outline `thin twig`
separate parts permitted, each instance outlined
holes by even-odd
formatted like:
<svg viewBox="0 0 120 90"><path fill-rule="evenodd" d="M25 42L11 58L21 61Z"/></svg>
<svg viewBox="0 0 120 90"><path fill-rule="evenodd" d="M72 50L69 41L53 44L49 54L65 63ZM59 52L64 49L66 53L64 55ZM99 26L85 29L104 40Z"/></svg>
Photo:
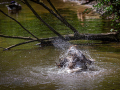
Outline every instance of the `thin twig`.
<svg viewBox="0 0 120 90"><path fill-rule="evenodd" d="M19 36L12 36L4 35L0 34L0 37L11 38L18 39L31 40L37 40L34 38L27 37Z"/></svg>
<svg viewBox="0 0 120 90"><path fill-rule="evenodd" d="M16 22L26 31L34 37L39 41L40 41L39 38L38 38L34 35L28 30L19 22L15 19L5 13L0 9L1 14L2 13Z"/></svg>
<svg viewBox="0 0 120 90"><path fill-rule="evenodd" d="M29 41L28 41L16 44L8 47L3 50L8 50L14 47L16 47L24 44L34 42L39 40L31 40Z"/></svg>
<svg viewBox="0 0 120 90"><path fill-rule="evenodd" d="M27 37L17 36L12 36L4 35L0 34L0 37L11 38L18 39L31 40L37 40L34 38ZM47 40L55 40L53 39L58 38L58 36L54 36L56 37L43 38L38 39L41 41L41 42ZM65 35L64 34L64 36L65 36Z"/></svg>

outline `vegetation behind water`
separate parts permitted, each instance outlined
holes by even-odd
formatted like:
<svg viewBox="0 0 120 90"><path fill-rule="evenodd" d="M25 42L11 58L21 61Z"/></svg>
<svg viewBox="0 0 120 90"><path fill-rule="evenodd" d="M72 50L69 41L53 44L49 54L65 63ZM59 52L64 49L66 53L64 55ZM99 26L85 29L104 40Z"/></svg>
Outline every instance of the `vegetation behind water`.
<svg viewBox="0 0 120 90"><path fill-rule="evenodd" d="M115 27L114 28L110 30L113 31L120 31L120 1L118 0L96 0L98 1L97 5L94 5L95 8L105 17L109 19L112 19L110 20L114 23L110 24Z"/></svg>

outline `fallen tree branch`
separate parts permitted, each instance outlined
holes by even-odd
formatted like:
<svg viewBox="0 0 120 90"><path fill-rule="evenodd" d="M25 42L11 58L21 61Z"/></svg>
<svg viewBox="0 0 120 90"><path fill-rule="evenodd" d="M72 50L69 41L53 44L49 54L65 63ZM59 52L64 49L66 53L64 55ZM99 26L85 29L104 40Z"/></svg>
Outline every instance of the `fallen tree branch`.
<svg viewBox="0 0 120 90"><path fill-rule="evenodd" d="M58 11L55 9L54 5L51 2L50 0L47 1L49 2L50 5L51 5L51 7L55 10L56 13L55 14L54 11L49 8L44 3L41 2L35 1L34 0L30 0L36 3L41 5L42 6L52 14L68 27L76 34L80 33L59 14ZM56 13L57 13L57 14ZM57 14L58 14L58 15ZM59 16L58 16L59 15Z"/></svg>
<svg viewBox="0 0 120 90"><path fill-rule="evenodd" d="M67 22L65 18L59 13L50 0L47 0L51 6L60 17L61 18L57 18L62 22L68 27L75 33L75 35L79 33L71 24ZM54 11L52 14L55 16ZM48 11L48 8L47 9Z"/></svg>
<svg viewBox="0 0 120 90"><path fill-rule="evenodd" d="M3 50L8 50L14 47L16 47L24 44L29 43L36 41L39 41L37 40L32 40L24 42L17 44L13 45L6 48Z"/></svg>
<svg viewBox="0 0 120 90"><path fill-rule="evenodd" d="M74 34L64 35L63 35L68 41L73 40L95 40L108 41L119 41L117 38L118 33L116 32L110 32L112 33L107 33L93 34L79 34L78 37L75 37ZM0 37L11 38L19 39L30 40L37 40L35 38L25 37L17 36L13 36L1 35L0 33ZM57 37L56 35L56 37L42 38L39 39L42 41L49 40L53 40L59 37Z"/></svg>
<svg viewBox="0 0 120 90"><path fill-rule="evenodd" d="M63 36L69 39L68 41L73 40L95 40L108 41L112 41L116 42L120 41L120 40L116 38L116 37L118 33L116 32L111 32L113 33L108 33L94 34L79 34L77 38L73 35L75 34L65 35ZM59 38L57 37L51 37L47 38L41 38L40 40L45 42L42 42L39 44L36 45L45 45L43 46L48 45L54 45L52 43L54 39ZM3 48L4 50L8 50L17 46L23 45L24 44L34 42L39 40L29 40L31 41L24 42L10 46L6 48ZM15 37L10 37L13 38ZM25 38L20 38L23 39Z"/></svg>
<svg viewBox="0 0 120 90"><path fill-rule="evenodd" d="M11 38L18 39L31 40L37 40L34 38L27 37L17 36L12 36L4 35L0 34L0 37ZM43 38L38 39L42 41L41 42L45 40L52 40L59 37L56 37L58 36L55 37Z"/></svg>
<svg viewBox="0 0 120 90"><path fill-rule="evenodd" d="M38 38L34 35L28 30L19 22L15 19L5 13L0 9L0 12L4 14L6 16L10 18L20 25L22 28L34 37L39 41L40 41L39 38Z"/></svg>
<svg viewBox="0 0 120 90"><path fill-rule="evenodd" d="M19 36L12 36L4 35L0 34L0 37L11 38L18 39L31 40L37 40L34 38L27 37Z"/></svg>
<svg viewBox="0 0 120 90"><path fill-rule="evenodd" d="M71 40L95 40L108 41L116 41L116 42L120 41L117 37L117 35L120 33L114 32L110 32L112 33L107 33L93 34L79 34L76 38L73 34L66 36Z"/></svg>
<svg viewBox="0 0 120 90"><path fill-rule="evenodd" d="M31 6L28 2L27 0L24 0L26 5L28 6L37 18L42 22L53 32L57 35L62 39L66 41L66 40L61 34L56 31L48 24L40 17L37 13Z"/></svg>

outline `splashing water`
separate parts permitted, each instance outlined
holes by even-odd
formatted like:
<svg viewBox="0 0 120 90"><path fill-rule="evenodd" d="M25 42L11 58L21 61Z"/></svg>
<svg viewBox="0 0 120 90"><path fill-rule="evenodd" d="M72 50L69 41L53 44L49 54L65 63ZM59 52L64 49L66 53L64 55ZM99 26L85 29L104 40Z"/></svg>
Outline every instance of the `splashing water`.
<svg viewBox="0 0 120 90"><path fill-rule="evenodd" d="M48 64L47 65L41 62L40 64L32 65L25 66L17 69L14 70L16 71L9 71L5 73L4 74L0 73L1 74L1 78L0 85L7 85L13 88L15 88L19 86L21 87L28 86L28 87L35 86L39 86L39 89L47 88L47 85L53 85L59 89L66 88L62 90L86 90L84 89L89 90L90 87L91 89L91 90L95 89L96 83L98 84L104 80L104 76L108 75L111 71L112 70L108 70L103 67L99 67L98 64L100 64L100 63L96 62L92 65L89 65L87 70L81 72L77 72L69 73L70 71L70 69L66 68L59 68L56 66L50 63L49 62L49 61L51 62L58 61L58 58L62 58L69 56L69 54L81 52L82 53L88 54L86 55L90 56L89 52L87 51L82 51L78 49L71 44L67 42L63 41L59 39L56 39L54 42L55 47L59 48L61 53L59 56L57 57L53 57L55 58L54 60L53 59L48 60L48 58L43 60L47 60ZM103 66L103 63L100 65ZM78 55L81 56L81 54ZM52 60L54 61L50 61L51 60ZM47 55L46 53L45 55ZM61 51L62 49L62 52Z"/></svg>
<svg viewBox="0 0 120 90"><path fill-rule="evenodd" d="M57 48L64 50L65 50L70 46L72 45L70 43L58 38L53 41L53 45Z"/></svg>
<svg viewBox="0 0 120 90"><path fill-rule="evenodd" d="M62 49L64 53L59 56L60 59L62 60L66 59L65 58L69 60L70 61L65 62L65 65L64 70L68 72L68 73L79 72L77 71L81 72L83 68L85 68L86 67L84 63L80 62L75 62L73 59L73 55L77 55L77 58L78 56L81 61L82 59L86 62L85 60L87 60L84 56L82 51L76 48L76 46L71 44L68 42L66 42L60 39L56 39L55 41L54 39L53 45L58 48ZM72 69L67 68L69 67L70 63L74 62L73 61L76 63L75 67ZM88 68L87 70L93 70L93 66L92 68Z"/></svg>

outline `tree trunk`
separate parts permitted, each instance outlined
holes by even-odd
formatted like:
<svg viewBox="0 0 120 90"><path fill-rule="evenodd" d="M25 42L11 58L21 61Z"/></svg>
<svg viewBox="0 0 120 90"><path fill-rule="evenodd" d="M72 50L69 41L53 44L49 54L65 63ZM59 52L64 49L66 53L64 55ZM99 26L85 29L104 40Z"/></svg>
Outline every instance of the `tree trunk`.
<svg viewBox="0 0 120 90"><path fill-rule="evenodd" d="M73 35L75 34L63 35L63 37L65 37L68 41L73 40L95 40L108 41L119 41L118 35L120 34L116 32L110 32L112 33L107 33L93 34L79 34L76 36ZM19 39L30 40L37 40L34 38L27 37L17 36L9 36L0 34L0 37L11 38ZM43 39L44 41L49 40L53 40L59 37L57 37L56 35L56 37L42 38L40 38L41 42Z"/></svg>

